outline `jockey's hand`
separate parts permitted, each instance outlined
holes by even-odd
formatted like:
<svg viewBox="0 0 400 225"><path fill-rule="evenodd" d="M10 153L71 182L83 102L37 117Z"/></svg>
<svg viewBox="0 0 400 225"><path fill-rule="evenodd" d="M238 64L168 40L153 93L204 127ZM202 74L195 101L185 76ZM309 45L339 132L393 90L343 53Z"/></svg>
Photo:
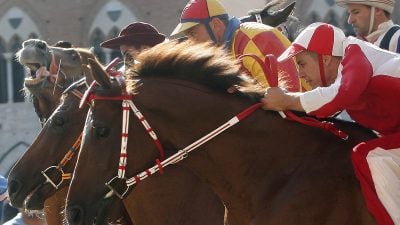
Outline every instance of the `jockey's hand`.
<svg viewBox="0 0 400 225"><path fill-rule="evenodd" d="M264 96L261 101L263 104L263 109L278 111L290 110L303 111L304 111L300 103L300 101L299 97L297 93L289 93L285 90L282 89L278 87L271 87L266 89L266 92Z"/></svg>

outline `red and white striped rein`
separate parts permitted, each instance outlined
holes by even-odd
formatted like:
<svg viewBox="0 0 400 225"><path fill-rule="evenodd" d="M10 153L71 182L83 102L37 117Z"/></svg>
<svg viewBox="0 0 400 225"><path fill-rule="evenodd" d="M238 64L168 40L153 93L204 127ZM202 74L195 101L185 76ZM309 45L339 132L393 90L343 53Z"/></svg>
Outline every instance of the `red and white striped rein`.
<svg viewBox="0 0 400 225"><path fill-rule="evenodd" d="M182 161L188 154L239 122L247 117L262 106L262 103L256 103L242 111L225 123L181 150L179 150L173 155L164 160L164 150L156 134L143 115L133 102L132 96L124 95L114 97L98 96L92 93L85 93L87 99L83 101L104 100L110 100L115 101L122 100L122 120L121 143L119 164L117 174L118 175L105 184L112 190L106 194L105 199L115 193L119 198L123 199L128 192L130 187L145 179L159 171L162 172L163 168L169 165ZM142 124L154 142L160 154L160 159L156 159L156 164L152 167L141 172L130 178L125 178L127 163L127 148L129 132L129 122L130 108ZM112 186L113 181L118 178L119 179L126 180L127 189L122 193L118 193ZM90 92L94 85L94 82L88 90Z"/></svg>
<svg viewBox="0 0 400 225"><path fill-rule="evenodd" d="M159 171L165 166L176 163L184 159L187 154L194 150L215 137L227 129L231 127L251 114L257 109L261 107L261 103L257 103L244 110L222 125L206 135L184 148L180 150L175 154L164 160L164 150L156 134L140 111L133 102L130 96L125 95L117 97L105 97L90 95L88 100L122 100L122 109L123 113L122 120L121 145L120 152L120 157L117 177L121 179L125 179L126 168L127 164L127 148L129 132L129 122L130 108L142 124L154 142L160 153L160 159L164 161L155 160L157 161L156 165L126 180L127 186L131 186Z"/></svg>
<svg viewBox="0 0 400 225"><path fill-rule="evenodd" d="M182 149L177 151L177 153L158 163L152 167L126 180L126 183L128 187L132 186L142 180L159 171L161 172L163 168L171 164L174 164L181 161L186 158L188 154L207 142L209 141L229 128L233 126L253 113L257 109L261 107L262 103L257 103L247 108L235 116L225 123L186 147Z"/></svg>

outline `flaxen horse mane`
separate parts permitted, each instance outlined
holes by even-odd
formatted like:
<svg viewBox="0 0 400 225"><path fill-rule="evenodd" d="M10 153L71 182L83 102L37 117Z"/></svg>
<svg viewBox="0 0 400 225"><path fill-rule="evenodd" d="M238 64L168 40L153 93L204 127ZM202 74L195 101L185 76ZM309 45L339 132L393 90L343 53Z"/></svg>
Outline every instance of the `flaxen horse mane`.
<svg viewBox="0 0 400 225"><path fill-rule="evenodd" d="M128 93L133 94L135 93L138 78L154 76L171 77L192 81L196 83L204 85L217 90L226 92L230 88L235 86L239 87L240 92L246 95L257 98L261 97L263 91L255 82L244 75L240 71L240 67L236 60L229 55L220 47L215 47L208 43L199 44L188 41L182 43L170 42L160 44L140 54L137 59L140 63L128 67L126 74L127 86Z"/></svg>

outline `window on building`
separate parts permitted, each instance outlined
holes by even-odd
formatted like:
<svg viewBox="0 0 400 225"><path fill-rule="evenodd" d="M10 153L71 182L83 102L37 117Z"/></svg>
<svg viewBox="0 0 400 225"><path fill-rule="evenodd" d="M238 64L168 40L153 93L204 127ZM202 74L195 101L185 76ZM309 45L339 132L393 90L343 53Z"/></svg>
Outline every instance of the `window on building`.
<svg viewBox="0 0 400 225"><path fill-rule="evenodd" d="M6 52L4 43L1 39L0 42L0 103L6 103L8 98L7 91L8 90L7 85L7 63L6 59L3 54Z"/></svg>
<svg viewBox="0 0 400 225"><path fill-rule="evenodd" d="M104 65L106 62L106 58L105 54L103 50L100 46L100 43L104 41L105 40L105 36L104 35L100 29L96 28L93 33L92 36L91 40L91 44L94 48L94 52L95 54Z"/></svg>
<svg viewBox="0 0 400 225"><path fill-rule="evenodd" d="M23 86L25 75L25 71L22 65L18 63L15 59L15 55L13 56L12 65L12 69L13 97L13 101L16 102L24 102ZM22 42L21 38L17 36L14 36L11 40L11 47L10 49L14 54L21 48Z"/></svg>

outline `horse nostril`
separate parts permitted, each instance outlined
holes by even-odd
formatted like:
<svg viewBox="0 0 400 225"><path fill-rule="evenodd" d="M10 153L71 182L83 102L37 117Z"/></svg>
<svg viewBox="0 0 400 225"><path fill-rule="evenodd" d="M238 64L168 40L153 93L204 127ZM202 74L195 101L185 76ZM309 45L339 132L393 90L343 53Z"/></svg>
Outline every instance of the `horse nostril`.
<svg viewBox="0 0 400 225"><path fill-rule="evenodd" d="M22 186L20 182L16 180L12 180L8 182L8 188L9 196L13 196L18 193L21 187Z"/></svg>
<svg viewBox="0 0 400 225"><path fill-rule="evenodd" d="M83 210L78 206L71 206L67 211L67 219L69 224L72 225L81 225L83 221L82 219L83 217Z"/></svg>

